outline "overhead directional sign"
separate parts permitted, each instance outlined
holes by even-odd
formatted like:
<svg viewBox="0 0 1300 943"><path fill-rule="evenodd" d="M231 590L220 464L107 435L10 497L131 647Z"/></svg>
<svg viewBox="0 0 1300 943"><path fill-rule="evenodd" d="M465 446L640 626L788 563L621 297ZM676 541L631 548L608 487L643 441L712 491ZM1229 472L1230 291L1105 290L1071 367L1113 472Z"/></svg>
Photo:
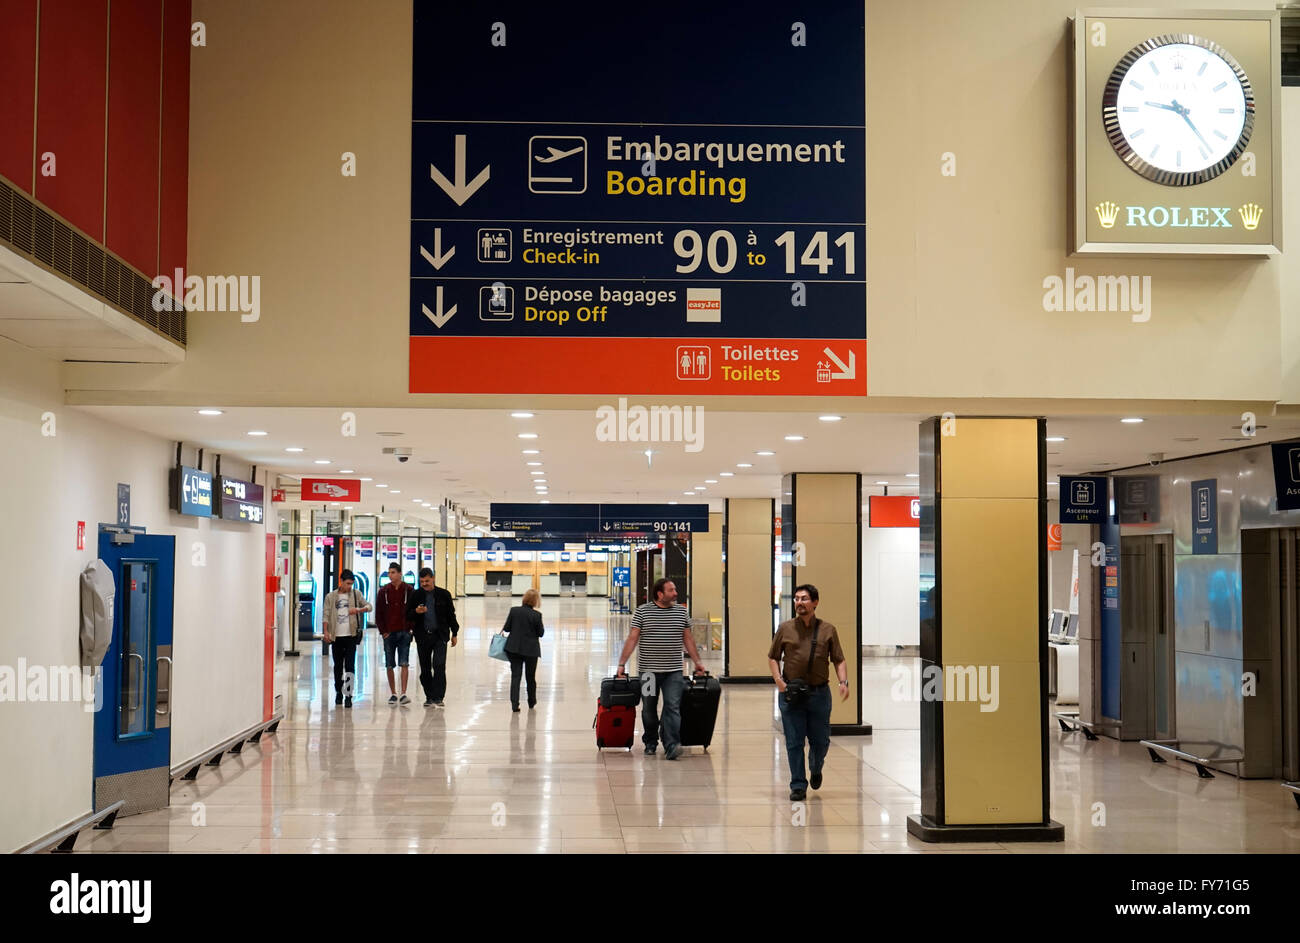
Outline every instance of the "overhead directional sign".
<svg viewBox="0 0 1300 943"><path fill-rule="evenodd" d="M495 531L513 531L518 534L607 535L630 532L662 533L673 532L707 532L709 528L708 504L545 504L492 503L490 509L490 528Z"/></svg>
<svg viewBox="0 0 1300 943"><path fill-rule="evenodd" d="M178 466L170 470L170 479L172 494L172 508L182 514L203 517L211 517L213 509L213 496L212 477L209 473L187 466Z"/></svg>
<svg viewBox="0 0 1300 943"><path fill-rule="evenodd" d="M725 18L712 5L668 0L648 16L636 5L604 5L598 17L558 16L542 4L505 4L506 10L414 0L409 385L411 392L626 393L632 364L638 392L713 395L865 395L866 383L864 6L822 3L789 18L757 16L740 4ZM593 84L539 68L538 49L549 63L589 61L594 49L617 56L619 65ZM501 364L562 363L564 369L502 370Z"/></svg>

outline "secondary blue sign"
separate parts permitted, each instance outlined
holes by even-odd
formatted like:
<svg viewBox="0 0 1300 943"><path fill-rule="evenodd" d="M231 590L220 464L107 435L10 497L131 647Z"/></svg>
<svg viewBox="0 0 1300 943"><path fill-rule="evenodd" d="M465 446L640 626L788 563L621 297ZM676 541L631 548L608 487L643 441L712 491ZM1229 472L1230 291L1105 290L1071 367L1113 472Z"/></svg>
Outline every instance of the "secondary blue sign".
<svg viewBox="0 0 1300 943"><path fill-rule="evenodd" d="M1154 523L1160 521L1160 475L1155 475L1115 477L1116 508L1121 524L1133 524Z"/></svg>
<svg viewBox="0 0 1300 943"><path fill-rule="evenodd" d="M1205 479L1191 482L1192 540L1192 554L1218 554L1217 479Z"/></svg>
<svg viewBox="0 0 1300 943"><path fill-rule="evenodd" d="M626 587L630 586L630 579L631 567L612 567L612 585L616 587Z"/></svg>
<svg viewBox="0 0 1300 943"><path fill-rule="evenodd" d="M497 367L507 342L581 338L581 367L562 378L530 377L540 392L618 392L632 359L646 372L643 392L865 395L865 9L859 4L816 4L793 17L761 16L738 4L725 16L713 5L667 0L650 15L635 5L604 5L596 15L560 15L539 4L453 5L436 0L414 0L410 241L410 391L415 392L507 392L516 378ZM593 83L555 64L593 62L593 55L618 61ZM757 364L729 354L778 340L778 356ZM647 349L646 339L670 342Z"/></svg>
<svg viewBox="0 0 1300 943"><path fill-rule="evenodd" d="M690 532L707 532L709 528L708 504L545 504L492 503L490 507L490 525L492 530L531 534L562 534L567 535L610 534L626 532L667 533Z"/></svg>
<svg viewBox="0 0 1300 943"><path fill-rule="evenodd" d="M1277 500L1277 510L1300 510L1300 442L1272 443L1271 447Z"/></svg>
<svg viewBox="0 0 1300 943"><path fill-rule="evenodd" d="M1101 524L1105 521L1108 505L1107 478L1103 476L1060 476L1059 481L1059 524Z"/></svg>
<svg viewBox="0 0 1300 943"><path fill-rule="evenodd" d="M601 504L600 509L600 532L624 531L656 533L683 532L698 533L707 532L709 528L709 510L707 504Z"/></svg>
<svg viewBox="0 0 1300 943"><path fill-rule="evenodd" d="M211 474L184 465L171 469L173 492L173 509L183 514L201 517L211 517L213 508L213 480Z"/></svg>
<svg viewBox="0 0 1300 943"><path fill-rule="evenodd" d="M130 527L131 509L130 484L117 483L117 525L125 527Z"/></svg>
<svg viewBox="0 0 1300 943"><path fill-rule="evenodd" d="M509 538L497 538L487 537L477 539L477 550L484 551L557 551L564 549L564 541L550 540L539 537Z"/></svg>

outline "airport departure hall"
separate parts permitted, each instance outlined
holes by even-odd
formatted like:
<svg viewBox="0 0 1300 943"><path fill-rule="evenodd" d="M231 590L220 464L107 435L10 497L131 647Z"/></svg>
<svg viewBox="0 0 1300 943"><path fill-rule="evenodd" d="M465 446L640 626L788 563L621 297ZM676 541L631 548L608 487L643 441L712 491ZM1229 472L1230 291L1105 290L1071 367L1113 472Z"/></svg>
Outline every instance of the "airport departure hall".
<svg viewBox="0 0 1300 943"><path fill-rule="evenodd" d="M10 510L0 566L12 593L0 626L0 849L14 853L15 897L42 919L164 924L246 895L240 881L284 883L269 855L289 854L304 888L338 880L323 854L374 855L675 855L684 886L745 893L703 871L768 853L825 855L843 891L842 855L994 855L976 867L919 859L859 873L891 898L934 904L933 881L988 899L975 882L1034 881L1027 908L1072 899L1053 919L1163 915L1232 927L1285 899L1286 856L1300 852L1300 263L1300 4L1262 0L1116 2L1092 9L1053 0L773 0L603 5L379 0L0 0L0 485ZM411 860L413 880L453 873L511 886L505 862ZM595 887L581 858L537 878ZM234 872L212 855L265 856Z"/></svg>

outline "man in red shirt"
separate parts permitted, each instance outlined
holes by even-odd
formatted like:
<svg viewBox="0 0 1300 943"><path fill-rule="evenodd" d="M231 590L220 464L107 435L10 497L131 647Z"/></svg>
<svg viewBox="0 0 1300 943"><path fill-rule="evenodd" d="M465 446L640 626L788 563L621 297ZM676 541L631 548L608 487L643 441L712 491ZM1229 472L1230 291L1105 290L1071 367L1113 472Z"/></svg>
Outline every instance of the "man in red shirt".
<svg viewBox="0 0 1300 943"><path fill-rule="evenodd" d="M412 635L406 624L405 612L412 588L402 580L400 566L395 562L388 567L389 583L379 589L376 597L375 610L376 623L384 643L385 659L390 695L388 702L390 706L411 704L406 693L409 675L409 654ZM401 686L400 701L395 686L394 670L399 663L401 668Z"/></svg>

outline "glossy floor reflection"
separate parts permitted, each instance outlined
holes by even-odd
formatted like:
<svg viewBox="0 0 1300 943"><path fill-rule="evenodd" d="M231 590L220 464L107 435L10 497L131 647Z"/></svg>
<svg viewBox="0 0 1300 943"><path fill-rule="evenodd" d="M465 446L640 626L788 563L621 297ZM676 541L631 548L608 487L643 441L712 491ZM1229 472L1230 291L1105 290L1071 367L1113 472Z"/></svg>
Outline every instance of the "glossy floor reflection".
<svg viewBox="0 0 1300 943"><path fill-rule="evenodd" d="M121 819L112 831L84 833L79 851L180 852L905 852L910 853L1300 851L1300 812L1275 781L1199 780L1187 766L1153 765L1139 746L1050 732L1053 817L1067 828L1065 843L927 845L906 834L905 816L919 810L918 705L891 700L893 669L913 666L911 659L868 659L864 664L864 719L876 726L874 736L834 738L822 786L799 810L788 801L788 773L770 686L725 686L714 742L708 753L690 749L676 763L634 752L596 750L591 726L600 679L609 674L626 633L627 616L610 616L604 599L544 599L545 625L537 710L513 714L508 703L509 665L487 658L488 637L500 627L511 599L460 599L461 643L450 655L446 710L426 709L413 671L410 707L389 707L380 646L372 630L358 659L359 691L352 711L333 706L331 666L317 644L303 643L303 656L281 660L278 672L287 717L277 733L173 789L170 809ZM705 659L715 674L721 674L720 652Z"/></svg>

